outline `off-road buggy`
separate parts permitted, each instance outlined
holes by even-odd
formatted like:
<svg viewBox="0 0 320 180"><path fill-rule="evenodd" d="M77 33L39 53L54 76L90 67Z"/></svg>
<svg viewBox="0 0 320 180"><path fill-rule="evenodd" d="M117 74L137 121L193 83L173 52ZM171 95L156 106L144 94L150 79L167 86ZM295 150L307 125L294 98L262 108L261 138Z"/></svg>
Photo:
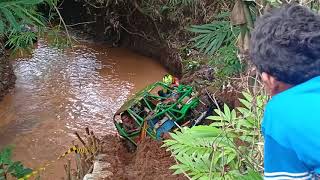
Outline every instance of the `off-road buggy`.
<svg viewBox="0 0 320 180"><path fill-rule="evenodd" d="M125 103L115 114L113 119L116 127L119 133L127 142L133 146L136 146L138 142L146 136L149 136L154 139L161 139L164 134L173 130L181 126L193 126L199 119L191 118L192 110L197 107L200 102L199 99L191 86L183 85L181 84L175 87L171 87L162 82L157 82L148 86L139 92L132 98Z"/></svg>

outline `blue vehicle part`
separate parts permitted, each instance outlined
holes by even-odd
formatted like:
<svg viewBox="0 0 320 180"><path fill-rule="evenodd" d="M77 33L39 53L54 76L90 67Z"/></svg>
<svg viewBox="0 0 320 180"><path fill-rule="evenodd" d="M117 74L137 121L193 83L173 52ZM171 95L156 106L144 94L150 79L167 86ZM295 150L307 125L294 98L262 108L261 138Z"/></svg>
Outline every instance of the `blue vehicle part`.
<svg viewBox="0 0 320 180"><path fill-rule="evenodd" d="M161 139L161 135L164 133L170 132L170 131L175 125L174 121L170 120L168 120L162 124L156 131L156 136L157 140L160 140Z"/></svg>

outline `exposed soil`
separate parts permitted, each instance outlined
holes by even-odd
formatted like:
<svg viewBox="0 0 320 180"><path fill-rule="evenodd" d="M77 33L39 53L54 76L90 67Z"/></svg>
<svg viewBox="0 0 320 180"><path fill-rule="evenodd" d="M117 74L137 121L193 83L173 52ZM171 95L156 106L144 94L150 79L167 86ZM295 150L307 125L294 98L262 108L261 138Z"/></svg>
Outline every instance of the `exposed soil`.
<svg viewBox="0 0 320 180"><path fill-rule="evenodd" d="M205 66L200 66L197 70L186 72L188 73L184 74L181 80L181 83L191 85L196 89L199 94L201 101L207 104L211 104L213 103L211 99L208 99L207 95L210 94L213 98L213 96L216 98L217 102L220 107L225 103L231 107L235 107L239 106L238 96L242 96L238 92L244 87L241 87L237 86L237 84L242 82L236 82L234 83L235 85L230 87L221 88L212 86L213 85L209 84L215 81L214 69L210 66L204 65ZM235 87L236 87L238 91L236 91Z"/></svg>
<svg viewBox="0 0 320 180"><path fill-rule="evenodd" d="M15 80L16 79L14 74L12 66L7 56L2 54L0 51L0 101L7 92L8 94L9 89L13 87Z"/></svg>
<svg viewBox="0 0 320 180"><path fill-rule="evenodd" d="M157 26L155 20L145 14L138 8L134 7L134 3L127 3L123 2L115 3L111 3L107 5L102 5L98 8L88 5L85 1L73 0L64 1L60 7L62 15L67 24L80 24L72 27L91 35L95 41L103 42L112 46L118 46L130 49L142 55L153 58L160 62L170 73L178 77L182 77L182 60L179 51L176 47L172 47L167 41L160 37L163 32L170 31L175 32L177 28L175 24L168 21L162 24L160 22L160 27ZM82 25L81 23L83 22L89 22ZM128 12L128 8L133 12Z"/></svg>
<svg viewBox="0 0 320 180"><path fill-rule="evenodd" d="M161 148L162 143L149 139L145 140L138 145L137 149L134 153L130 153L123 145L121 139L117 136L108 135L103 138L103 150L102 154L106 155L104 160L112 165L108 170L114 174L107 179L132 180L151 180L155 179L164 180L182 180L187 179L182 175L171 175L174 173L168 168L176 163L172 157L171 157L169 152L167 152L165 148Z"/></svg>
<svg viewBox="0 0 320 180"><path fill-rule="evenodd" d="M157 60L172 74L178 77L182 77L182 60L178 50L177 49L173 47L169 47L166 43L158 43L153 41L149 41L143 38L136 36L127 36L126 43L122 45L127 48L131 49L136 52L145 56L151 57Z"/></svg>

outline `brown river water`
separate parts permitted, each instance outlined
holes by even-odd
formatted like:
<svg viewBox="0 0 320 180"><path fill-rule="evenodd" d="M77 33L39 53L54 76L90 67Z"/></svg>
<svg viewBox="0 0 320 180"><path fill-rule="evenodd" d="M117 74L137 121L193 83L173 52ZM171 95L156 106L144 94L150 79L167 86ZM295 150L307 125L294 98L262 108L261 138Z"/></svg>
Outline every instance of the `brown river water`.
<svg viewBox="0 0 320 180"><path fill-rule="evenodd" d="M160 80L167 71L154 60L136 54L128 50L119 48L110 48L89 42L82 42L69 49L62 50L48 46L45 41L40 40L30 56L13 59L14 68L17 78L15 87L0 103L0 149L10 144L14 145L14 159L21 161L28 167L35 169L48 162L55 159L72 145L72 141L76 139L73 133L74 131L83 132L85 127L89 127L99 136L116 132L111 118L118 108L135 92L153 82ZM64 175L63 167L64 161L49 166L42 174L42 179L61 179Z"/></svg>

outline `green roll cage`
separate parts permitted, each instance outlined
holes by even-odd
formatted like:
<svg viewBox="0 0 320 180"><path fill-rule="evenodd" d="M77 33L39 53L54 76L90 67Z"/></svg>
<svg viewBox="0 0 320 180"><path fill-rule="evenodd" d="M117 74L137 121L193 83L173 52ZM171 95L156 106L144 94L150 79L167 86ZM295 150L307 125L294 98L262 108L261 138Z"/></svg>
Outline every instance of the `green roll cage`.
<svg viewBox="0 0 320 180"><path fill-rule="evenodd" d="M184 85L180 85L177 87L170 87L162 82L157 82L150 85L138 93L121 107L114 116L114 122L117 129L120 135L136 145L134 138L140 135L142 129L145 121L157 118L158 119L164 116L166 116L170 119L175 121L175 123L180 125L186 121L186 116L189 110L194 108L199 104L199 99L191 86ZM139 127L138 130L131 132L127 132L121 123L116 121L115 117L126 111L134 120ZM155 90L159 90L164 89L171 93L177 93L180 97L175 101L167 104L160 102L169 98L171 97L164 97L160 96L151 91ZM141 115L143 111L137 112L133 109L138 103L143 104L143 106L153 112L152 116L147 118ZM155 133L156 129L147 128L146 132L151 138L155 139L156 137ZM189 99L185 102L185 98ZM159 102L156 104L152 102Z"/></svg>

